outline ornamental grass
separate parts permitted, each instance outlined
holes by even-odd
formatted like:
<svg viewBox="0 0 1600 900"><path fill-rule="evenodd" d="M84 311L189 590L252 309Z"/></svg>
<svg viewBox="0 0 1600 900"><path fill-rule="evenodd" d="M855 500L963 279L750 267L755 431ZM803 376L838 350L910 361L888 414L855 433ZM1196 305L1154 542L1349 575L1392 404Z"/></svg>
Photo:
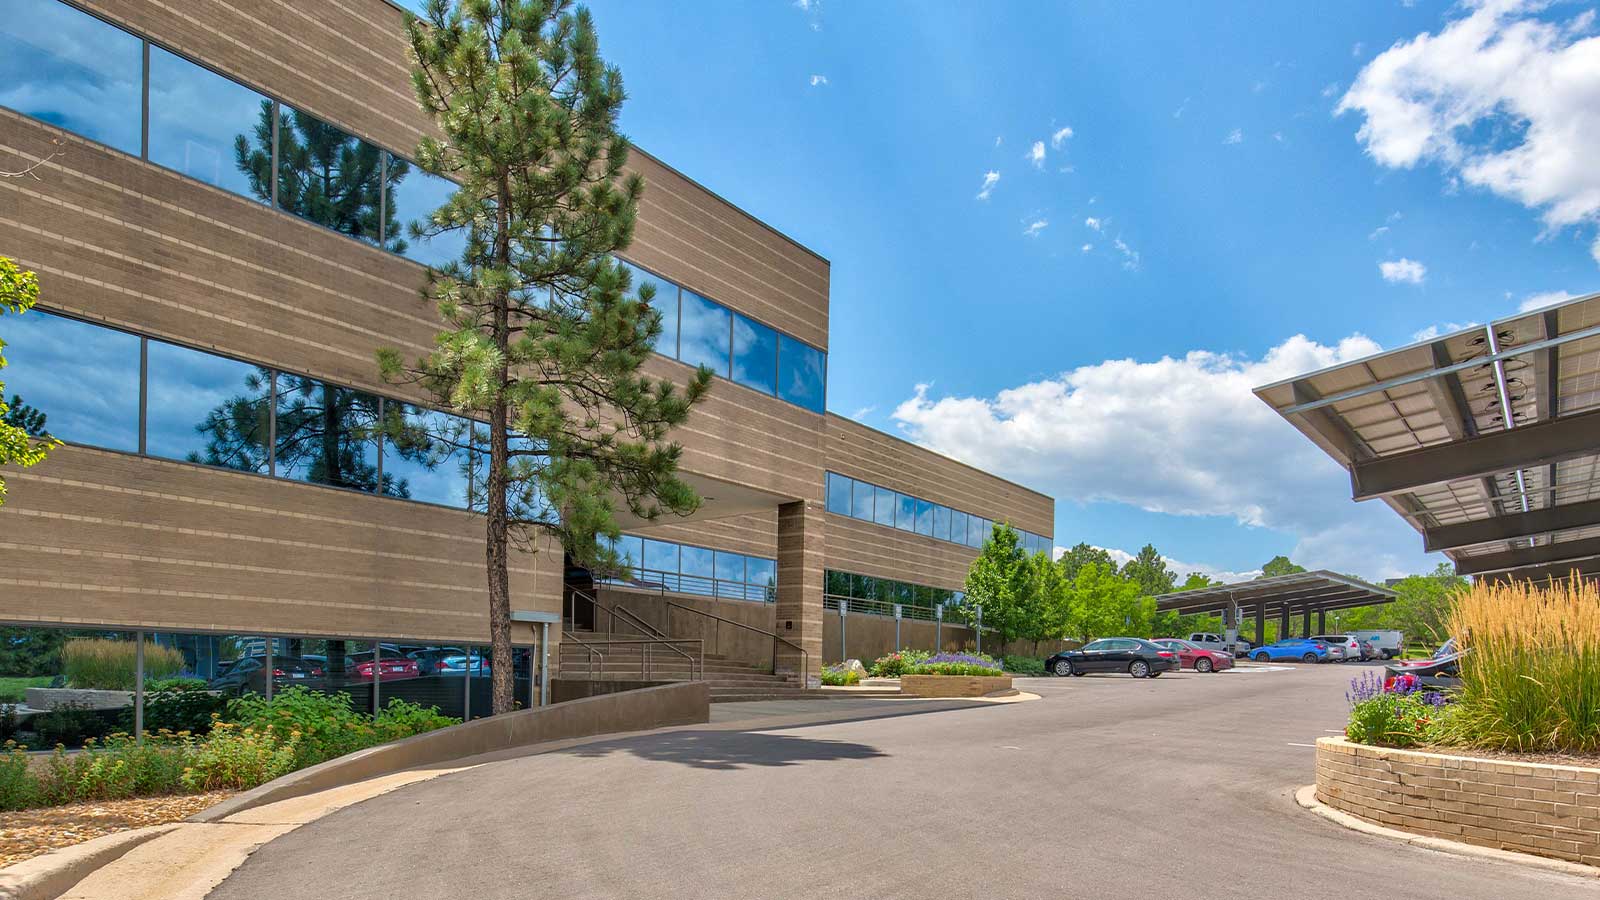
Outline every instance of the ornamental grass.
<svg viewBox="0 0 1600 900"><path fill-rule="evenodd" d="M1530 582L1480 583L1453 599L1447 621L1448 630L1466 653L1461 662L1461 688L1454 693L1452 708L1439 737L1442 742L1485 749L1574 754L1600 753L1600 587L1575 578L1538 585Z"/></svg>

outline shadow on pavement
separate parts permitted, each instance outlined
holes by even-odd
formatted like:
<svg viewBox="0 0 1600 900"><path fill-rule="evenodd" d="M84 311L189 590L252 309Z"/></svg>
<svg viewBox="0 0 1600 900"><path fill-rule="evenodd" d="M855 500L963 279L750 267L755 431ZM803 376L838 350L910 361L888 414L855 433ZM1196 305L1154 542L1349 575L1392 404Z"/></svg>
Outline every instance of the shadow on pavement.
<svg viewBox="0 0 1600 900"><path fill-rule="evenodd" d="M885 758L889 755L867 745L845 741L823 740L756 732L718 731L678 731L649 736L584 745L564 752L584 757L601 757L616 752L625 752L646 760L677 763L697 768L717 770L734 770L747 767L778 767L818 761Z"/></svg>

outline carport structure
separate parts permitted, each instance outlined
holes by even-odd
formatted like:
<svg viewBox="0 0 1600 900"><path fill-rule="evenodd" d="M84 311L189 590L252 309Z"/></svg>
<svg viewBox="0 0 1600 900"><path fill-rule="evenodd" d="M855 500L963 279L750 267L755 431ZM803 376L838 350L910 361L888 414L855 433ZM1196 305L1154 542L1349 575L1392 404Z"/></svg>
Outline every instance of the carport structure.
<svg viewBox="0 0 1600 900"><path fill-rule="evenodd" d="M1600 574L1600 294L1593 294L1255 389L1256 394L1350 472L1353 500L1383 500L1423 535L1425 550L1444 552L1461 575L1539 579Z"/></svg>
<svg viewBox="0 0 1600 900"><path fill-rule="evenodd" d="M1221 613L1227 628L1237 628L1241 615L1251 615L1255 621L1254 643L1257 647L1265 642L1265 623L1271 616L1279 617L1279 638L1289 635L1292 614L1302 616L1302 636L1327 632L1326 615L1329 611L1392 602L1397 597L1393 591L1326 570L1318 570L1161 595L1155 598L1158 611L1173 611L1182 614ZM1317 629L1313 633L1311 626L1313 612L1317 617Z"/></svg>

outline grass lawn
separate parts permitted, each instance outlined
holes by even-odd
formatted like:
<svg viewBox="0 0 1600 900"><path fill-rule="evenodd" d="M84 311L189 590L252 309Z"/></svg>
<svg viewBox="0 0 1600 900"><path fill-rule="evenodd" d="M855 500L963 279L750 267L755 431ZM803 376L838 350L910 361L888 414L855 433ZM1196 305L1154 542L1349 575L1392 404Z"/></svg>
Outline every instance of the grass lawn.
<svg viewBox="0 0 1600 900"><path fill-rule="evenodd" d="M20 703L24 698L24 690L29 687L48 687L54 676L34 676L32 677L0 677L0 703Z"/></svg>

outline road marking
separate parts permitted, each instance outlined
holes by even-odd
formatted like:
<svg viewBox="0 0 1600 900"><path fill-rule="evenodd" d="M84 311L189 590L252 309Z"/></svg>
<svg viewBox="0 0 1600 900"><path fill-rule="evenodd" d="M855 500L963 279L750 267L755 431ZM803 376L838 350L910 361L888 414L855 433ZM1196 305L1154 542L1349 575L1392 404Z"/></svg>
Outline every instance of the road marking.
<svg viewBox="0 0 1600 900"><path fill-rule="evenodd" d="M1287 745L1289 746L1309 748L1315 748L1315 744L1302 743L1288 742Z"/></svg>
<svg viewBox="0 0 1600 900"><path fill-rule="evenodd" d="M1247 667L1241 666L1226 671L1243 674L1278 671L1293 671L1293 667L1287 666L1253 666Z"/></svg>

